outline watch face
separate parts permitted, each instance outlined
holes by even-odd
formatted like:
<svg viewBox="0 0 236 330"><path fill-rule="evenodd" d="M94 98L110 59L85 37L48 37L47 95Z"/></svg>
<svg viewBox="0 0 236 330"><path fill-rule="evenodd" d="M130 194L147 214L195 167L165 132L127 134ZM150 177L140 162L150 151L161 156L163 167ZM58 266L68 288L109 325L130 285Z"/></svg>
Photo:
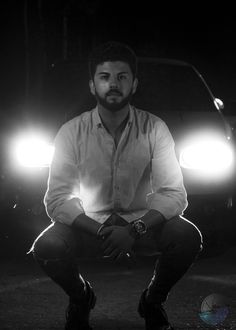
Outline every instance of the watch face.
<svg viewBox="0 0 236 330"><path fill-rule="evenodd" d="M140 220L139 219L136 223L135 221L135 228L137 232L141 234L146 232L146 227L144 222Z"/></svg>

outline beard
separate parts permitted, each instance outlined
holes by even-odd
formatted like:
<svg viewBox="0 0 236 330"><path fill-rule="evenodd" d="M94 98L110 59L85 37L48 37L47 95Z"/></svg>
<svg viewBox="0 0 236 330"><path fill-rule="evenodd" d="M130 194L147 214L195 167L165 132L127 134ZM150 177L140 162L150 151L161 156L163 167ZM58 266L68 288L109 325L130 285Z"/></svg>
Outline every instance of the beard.
<svg viewBox="0 0 236 330"><path fill-rule="evenodd" d="M129 104L132 98L132 89L129 94L120 101L116 98L119 96L122 96L122 93L114 91L110 91L106 93L104 97L99 96L96 90L95 91L95 95L97 102L101 105L106 109L112 112L117 112L119 111L127 105ZM112 98L112 99L111 101L108 101L108 98ZM113 96L113 95L114 93L114 98L111 97Z"/></svg>

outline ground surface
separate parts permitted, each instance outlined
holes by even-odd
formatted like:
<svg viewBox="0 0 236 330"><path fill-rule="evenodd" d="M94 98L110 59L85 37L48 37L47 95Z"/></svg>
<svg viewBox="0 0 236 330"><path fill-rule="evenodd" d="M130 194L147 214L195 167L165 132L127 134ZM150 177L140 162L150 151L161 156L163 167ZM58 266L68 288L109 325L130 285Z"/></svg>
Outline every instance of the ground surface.
<svg viewBox="0 0 236 330"><path fill-rule="evenodd" d="M236 265L235 261L236 253L236 248L230 248L223 254L213 257L200 258L172 290L166 305L169 318L176 330L184 329L188 330L205 329L236 329ZM1 262L0 289L0 329L29 330L63 329L64 321L64 311L67 305L67 296L52 281L45 276L29 255L16 260L12 258ZM140 259L136 264L129 264L115 265L108 262L91 262L85 261L81 262L81 273L92 283L97 295L97 303L91 315L91 322L96 330L109 330L128 329L139 330L144 329L144 322L138 315L136 311L140 294L147 284L152 274L153 260L149 259L145 261ZM225 296L228 300L230 313L222 325L210 326L203 322L198 315L203 299L214 292Z"/></svg>

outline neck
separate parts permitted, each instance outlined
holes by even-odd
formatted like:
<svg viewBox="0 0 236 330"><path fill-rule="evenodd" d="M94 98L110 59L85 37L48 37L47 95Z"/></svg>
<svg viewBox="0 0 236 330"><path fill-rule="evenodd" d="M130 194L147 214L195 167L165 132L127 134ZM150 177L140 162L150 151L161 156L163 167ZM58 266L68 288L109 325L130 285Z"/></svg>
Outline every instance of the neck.
<svg viewBox="0 0 236 330"><path fill-rule="evenodd" d="M110 132L114 132L120 127L127 117L129 113L129 104L128 104L123 108L121 110L114 112L110 112L112 111L108 110L99 104L98 105L98 111L100 116L103 123Z"/></svg>

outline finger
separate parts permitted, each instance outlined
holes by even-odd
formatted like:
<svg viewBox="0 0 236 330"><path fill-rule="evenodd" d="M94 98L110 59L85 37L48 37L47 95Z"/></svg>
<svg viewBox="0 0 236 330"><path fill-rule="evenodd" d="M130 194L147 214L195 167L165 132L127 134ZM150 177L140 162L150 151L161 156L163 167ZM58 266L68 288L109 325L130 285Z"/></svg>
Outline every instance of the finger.
<svg viewBox="0 0 236 330"><path fill-rule="evenodd" d="M109 255L114 251L114 247L110 246L106 249L104 250L103 250L105 255Z"/></svg>
<svg viewBox="0 0 236 330"><path fill-rule="evenodd" d="M109 257L110 259L114 259L114 257L118 254L120 253L116 252L116 248L114 251L114 249L109 252L104 253L104 255Z"/></svg>
<svg viewBox="0 0 236 330"><path fill-rule="evenodd" d="M111 246L112 246L111 243L112 242L108 239L105 239L102 244L102 249L105 250Z"/></svg>
<svg viewBox="0 0 236 330"><path fill-rule="evenodd" d="M124 258L124 254L125 253L121 252L115 257L115 261L119 261L123 259Z"/></svg>
<svg viewBox="0 0 236 330"><path fill-rule="evenodd" d="M110 258L114 260L118 260L119 256L123 255L121 254L123 253L119 251L121 250L115 249L115 251L114 249L110 255Z"/></svg>
<svg viewBox="0 0 236 330"><path fill-rule="evenodd" d="M113 232L114 227L113 229L113 226L106 226L102 228L102 232L104 235L109 234L112 230Z"/></svg>
<svg viewBox="0 0 236 330"><path fill-rule="evenodd" d="M101 233L104 238L105 236L105 238L109 236L113 230L111 227L113 227L111 226L109 227L105 227L103 228Z"/></svg>
<svg viewBox="0 0 236 330"><path fill-rule="evenodd" d="M110 251L114 249L115 247L109 239L105 239L105 240L102 244L102 248L104 252L106 251Z"/></svg>

